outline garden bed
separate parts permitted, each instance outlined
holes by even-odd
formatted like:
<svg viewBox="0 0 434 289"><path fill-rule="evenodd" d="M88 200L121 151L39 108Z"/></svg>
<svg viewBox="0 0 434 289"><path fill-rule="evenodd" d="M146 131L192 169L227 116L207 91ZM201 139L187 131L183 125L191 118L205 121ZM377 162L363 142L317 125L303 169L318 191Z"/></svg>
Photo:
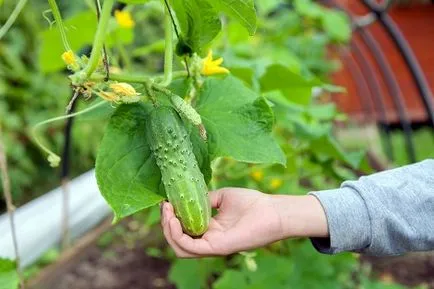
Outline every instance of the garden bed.
<svg viewBox="0 0 434 289"><path fill-rule="evenodd" d="M155 252L159 252L163 254L165 242L157 225L152 230L145 226L138 226L139 222L131 217L118 225L112 227L108 219L85 236L72 248L63 253L57 261L41 270L29 283L31 289L108 289L139 288L143 289L150 288L176 288L168 279L170 263L166 258L154 257L148 253L150 248ZM399 283L410 287L425 285L430 289L434 289L434 255L427 253L414 253L406 256L382 258L362 257L361 262L372 268L372 275L379 278L385 284Z"/></svg>
<svg viewBox="0 0 434 289"><path fill-rule="evenodd" d="M425 285L430 289L434 289L434 253L430 252L424 252L420 253L414 253L404 256L383 258L367 257L363 258L363 262L368 262L372 267L374 273L379 275L380 279L388 283L396 282L411 287Z"/></svg>
<svg viewBox="0 0 434 289"><path fill-rule="evenodd" d="M69 289L119 289L128 288L132 289L157 288L175 288L173 285L169 284L166 278L170 263L162 259L151 257L147 255L143 247L129 248L120 243L113 245L106 249L102 249L95 245L90 248L85 258L78 261L73 268L62 275L64 276L58 276L58 283L54 286L44 288Z"/></svg>
<svg viewBox="0 0 434 289"><path fill-rule="evenodd" d="M108 219L81 239L71 248L67 250L53 263L44 268L29 281L29 287L35 289L82 289L161 288L176 288L166 280L170 263L164 259L150 256L146 251L147 247L162 246L162 234L157 230L151 230L145 226L140 227L135 219L130 218L120 224L112 227Z"/></svg>

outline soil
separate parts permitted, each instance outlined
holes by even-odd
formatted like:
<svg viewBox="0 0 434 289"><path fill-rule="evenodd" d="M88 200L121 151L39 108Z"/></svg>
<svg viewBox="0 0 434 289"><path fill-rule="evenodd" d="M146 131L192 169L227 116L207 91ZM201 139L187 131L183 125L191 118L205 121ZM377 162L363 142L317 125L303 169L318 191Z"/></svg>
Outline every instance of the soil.
<svg viewBox="0 0 434 289"><path fill-rule="evenodd" d="M154 230L148 226L143 226L144 219L127 218L116 226L110 226L111 220L107 220L98 228L94 232L101 231L94 238L92 233L82 239L92 240L87 243L77 244L64 253L58 261L42 268L32 281L29 288L34 289L163 289L175 289L175 286L168 281L169 261L162 257L152 257L148 250L153 249L154 254L166 255L164 248L165 242L160 230Z"/></svg>
<svg viewBox="0 0 434 289"><path fill-rule="evenodd" d="M367 257L363 258L363 262L369 262L372 267L374 274L378 275L378 277L387 283L396 282L411 287L423 285L430 289L434 289L434 252L428 252L426 253L419 253L409 254L405 256L386 258L381 258Z"/></svg>
<svg viewBox="0 0 434 289"><path fill-rule="evenodd" d="M117 246L104 251L95 246L91 248L85 259L80 261L73 270L63 276L58 284L57 289L123 289L127 288L132 289L154 289L156 288L163 289L176 288L167 282L167 275L169 264L167 261L161 259L148 256L142 248L128 249L123 246Z"/></svg>

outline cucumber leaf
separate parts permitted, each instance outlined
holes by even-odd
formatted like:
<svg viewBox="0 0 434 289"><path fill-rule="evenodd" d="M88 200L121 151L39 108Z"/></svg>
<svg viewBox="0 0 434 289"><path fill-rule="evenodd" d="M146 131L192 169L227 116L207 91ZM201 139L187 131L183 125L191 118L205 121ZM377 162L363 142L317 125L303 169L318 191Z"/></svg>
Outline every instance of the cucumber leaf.
<svg viewBox="0 0 434 289"><path fill-rule="evenodd" d="M252 0L209 0L207 1L218 11L224 12L229 16L233 18L243 25L248 31L250 35L254 34L256 30L256 11L254 5L254 1Z"/></svg>
<svg viewBox="0 0 434 289"><path fill-rule="evenodd" d="M205 183L208 184L211 179L212 175L212 171L211 167L209 154L208 145L200 136L198 128L194 126L190 125L189 126L190 139L193 147L193 152L196 158L199 167L201 171L204 176Z"/></svg>
<svg viewBox="0 0 434 289"><path fill-rule="evenodd" d="M307 79L284 66L279 64L274 64L267 67L266 71L260 79L260 82L263 92L273 91L276 90L281 91L284 96L289 100L294 103L307 106L311 103L312 97L312 89L323 84L318 79Z"/></svg>
<svg viewBox="0 0 434 289"><path fill-rule="evenodd" d="M177 259L173 262L168 275L168 279L179 289L198 289L207 287L209 278L214 274L218 274L224 270L225 266L224 262L222 258L206 258L204 259Z"/></svg>
<svg viewBox="0 0 434 289"><path fill-rule="evenodd" d="M140 104L125 104L118 107L116 111L112 116L107 127L98 152L96 163L96 176L98 185L103 196L113 210L115 215L115 221L141 210L159 203L165 198L158 194L161 178L161 174L151 153L146 135L145 126L147 115L145 106Z"/></svg>
<svg viewBox="0 0 434 289"><path fill-rule="evenodd" d="M249 288L249 284L247 283L247 279L244 273L239 271L229 269L229 270L224 271L224 272L216 281L213 285L213 289L226 289L230 288L245 289Z"/></svg>
<svg viewBox="0 0 434 289"><path fill-rule="evenodd" d="M181 40L178 42L177 51L178 55L187 54L195 52L202 56L206 53L207 48L215 37L217 36L221 29L221 23L217 13L214 9L208 2L201 0L183 0L185 1L172 0L170 3L175 13L179 27Z"/></svg>
<svg viewBox="0 0 434 289"><path fill-rule="evenodd" d="M213 78L208 78L205 82L202 90L199 96L196 109L201 116L208 133L208 147L211 158L220 157L230 157L239 161L251 163L273 163L285 165L286 161L285 155L276 141L271 135L271 131L274 121L274 116L273 112L263 97L259 97L256 93L248 88L238 79L232 76L228 76L223 79Z"/></svg>

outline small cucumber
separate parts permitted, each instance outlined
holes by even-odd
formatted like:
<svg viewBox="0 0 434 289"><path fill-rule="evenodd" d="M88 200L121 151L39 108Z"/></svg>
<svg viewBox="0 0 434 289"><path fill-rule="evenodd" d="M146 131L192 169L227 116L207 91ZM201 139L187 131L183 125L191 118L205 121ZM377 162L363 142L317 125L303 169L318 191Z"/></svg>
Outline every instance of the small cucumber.
<svg viewBox="0 0 434 289"><path fill-rule="evenodd" d="M169 202L173 205L176 216L180 219L184 232L192 236L200 236L207 230L211 216L211 208L208 196L208 190L202 173L199 168L197 161L193 152L191 141L180 117L174 109L168 106L157 106L150 114L147 124L147 132L151 150L162 175L162 180Z"/></svg>
<svg viewBox="0 0 434 289"><path fill-rule="evenodd" d="M182 116L191 122L191 123L199 128L199 133L201 137L204 141L207 141L207 134L205 128L202 123L201 117L193 107L183 99L180 96L173 94L170 95L170 100L176 111Z"/></svg>

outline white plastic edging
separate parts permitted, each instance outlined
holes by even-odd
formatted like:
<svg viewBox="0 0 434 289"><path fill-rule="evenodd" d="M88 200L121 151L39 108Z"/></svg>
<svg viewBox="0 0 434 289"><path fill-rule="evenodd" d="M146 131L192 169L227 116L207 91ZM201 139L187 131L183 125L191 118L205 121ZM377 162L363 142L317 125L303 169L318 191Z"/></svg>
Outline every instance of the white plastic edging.
<svg viewBox="0 0 434 289"><path fill-rule="evenodd" d="M15 225L17 233L18 245L22 268L23 267L29 266L48 250L58 244L61 238L62 210L62 189L59 187L34 200L19 208L15 212ZM71 237L76 238L82 235L93 228L112 212L101 195L98 188L95 177L95 171L92 170L72 180L69 184L69 225ZM7 213L0 216L0 257L15 259L12 240L10 224Z"/></svg>

